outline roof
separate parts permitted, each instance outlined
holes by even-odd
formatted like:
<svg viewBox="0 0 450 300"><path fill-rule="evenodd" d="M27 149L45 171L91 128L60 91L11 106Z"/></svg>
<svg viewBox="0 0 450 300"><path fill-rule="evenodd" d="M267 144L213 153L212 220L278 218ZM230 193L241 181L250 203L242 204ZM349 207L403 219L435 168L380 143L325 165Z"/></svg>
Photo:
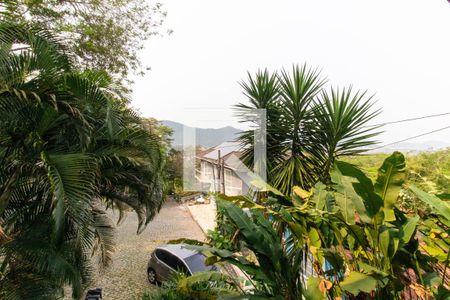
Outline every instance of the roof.
<svg viewBox="0 0 450 300"><path fill-rule="evenodd" d="M189 249L187 249L185 244L164 244L166 245L161 245L157 247L157 248L166 250L170 252L180 258L183 259L190 257L198 253L197 251Z"/></svg>
<svg viewBox="0 0 450 300"><path fill-rule="evenodd" d="M204 152L201 158L203 158L213 160L217 160L218 158L218 153L220 149L220 154L222 158L231 153L236 152L241 152L242 150L242 146L240 142L236 142L230 141L232 142L225 142L218 145L209 149Z"/></svg>

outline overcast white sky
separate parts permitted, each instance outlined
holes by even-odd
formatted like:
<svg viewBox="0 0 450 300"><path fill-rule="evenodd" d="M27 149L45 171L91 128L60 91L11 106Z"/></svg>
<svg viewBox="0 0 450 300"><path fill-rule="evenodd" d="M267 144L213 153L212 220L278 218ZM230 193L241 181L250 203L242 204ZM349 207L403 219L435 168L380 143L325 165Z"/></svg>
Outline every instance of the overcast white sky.
<svg viewBox="0 0 450 300"><path fill-rule="evenodd" d="M232 116L232 105L245 100L238 82L246 77L246 71L254 72L259 68L280 69L298 63L322 68L322 72L333 86L353 86L376 94L377 104L384 111L376 121L383 122L437 113L450 112L450 4L445 0L339 0L276 0L230 0L224 1L202 0L160 0L168 13L165 26L175 31L169 36L152 38L141 53L144 62L153 68L143 77L135 78L133 104L143 115L163 120L171 120L198 127L240 126ZM384 127L387 132L382 136L383 143L390 142L450 125L450 116ZM450 141L450 129L417 140L431 140Z"/></svg>

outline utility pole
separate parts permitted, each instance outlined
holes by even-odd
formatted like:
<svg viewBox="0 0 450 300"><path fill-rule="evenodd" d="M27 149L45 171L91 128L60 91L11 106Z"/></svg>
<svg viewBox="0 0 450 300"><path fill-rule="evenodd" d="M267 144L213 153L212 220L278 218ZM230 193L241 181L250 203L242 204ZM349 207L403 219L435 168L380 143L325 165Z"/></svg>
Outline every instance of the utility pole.
<svg viewBox="0 0 450 300"><path fill-rule="evenodd" d="M225 184L225 171L224 164L224 160L222 157L221 162L221 181L222 193L224 194L226 193Z"/></svg>
<svg viewBox="0 0 450 300"><path fill-rule="evenodd" d="M218 158L217 162L218 176L218 188L219 192L225 194L225 181L224 162L223 158L221 156L221 152L222 151L218 150Z"/></svg>
<svg viewBox="0 0 450 300"><path fill-rule="evenodd" d="M215 164L212 164L212 168L213 184L213 189L215 193L217 191L216 186L217 188L216 183L215 168Z"/></svg>
<svg viewBox="0 0 450 300"><path fill-rule="evenodd" d="M217 162L218 178L218 185L219 185L217 190L219 190L219 193L222 193L221 187L222 189L221 180L222 175L221 168L221 152L222 151L218 150L218 158ZM213 184L216 184L216 180L215 183Z"/></svg>

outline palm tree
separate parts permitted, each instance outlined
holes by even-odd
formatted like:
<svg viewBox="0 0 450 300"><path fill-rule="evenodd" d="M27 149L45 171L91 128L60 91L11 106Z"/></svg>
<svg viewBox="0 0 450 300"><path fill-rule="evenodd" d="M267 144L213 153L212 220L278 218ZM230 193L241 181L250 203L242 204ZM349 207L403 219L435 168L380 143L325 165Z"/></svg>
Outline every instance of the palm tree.
<svg viewBox="0 0 450 300"><path fill-rule="evenodd" d="M329 181L328 175L331 166L336 158L346 155L356 155L366 151L368 146L373 145L376 141L371 139L379 133L374 132L374 128L366 125L380 112L371 110L373 106L372 97L366 97L366 93L353 92L351 88L340 90L331 90L331 95L324 89L325 81L318 70L302 66L293 66L290 72L286 70L270 74L267 70L258 72L255 77L248 75L248 83L243 82L244 95L248 98L248 103L241 103L236 106L236 113L242 122L253 124L252 111L256 109L266 109L267 145L267 168L269 183L285 194L291 194L293 186L299 186L305 189L310 189L318 180ZM253 131L249 130L242 133L239 139L245 150L242 157L246 165L252 168L254 151L253 142Z"/></svg>
<svg viewBox="0 0 450 300"><path fill-rule="evenodd" d="M66 49L62 40L46 31L19 24L3 23L0 29L0 298L13 299L54 299L62 296L62 287L69 284L72 288L72 295L76 300L80 297L93 272L92 258L98 256L103 265L109 264L114 247L114 226L105 211L105 207L118 208L121 212L128 207L134 208L139 217L138 232L142 231L163 203L163 190L162 171L166 150L155 135L149 130L135 112L127 107L123 95L110 86L111 79L101 72L87 71L82 72L74 69L71 55Z"/></svg>

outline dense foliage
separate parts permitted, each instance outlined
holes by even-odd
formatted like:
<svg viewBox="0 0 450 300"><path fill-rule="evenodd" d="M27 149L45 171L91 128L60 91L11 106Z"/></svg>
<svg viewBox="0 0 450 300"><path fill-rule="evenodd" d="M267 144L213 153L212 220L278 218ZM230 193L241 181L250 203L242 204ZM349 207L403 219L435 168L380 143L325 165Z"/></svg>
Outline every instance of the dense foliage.
<svg viewBox="0 0 450 300"><path fill-rule="evenodd" d="M236 105L236 112L243 122L248 123L253 126L259 126L254 114L255 109L265 109L266 117L267 143L267 176L271 185L289 195L295 185L307 189L319 181L329 182L329 171L335 160L339 157L363 153L367 148L376 142L372 139L377 135L376 128L366 125L380 112L372 109L374 104L372 97L367 96L365 92L353 91L351 87L342 89L333 89L329 91L324 88L325 82L319 71L303 66L294 66L291 71L284 70L271 74L267 70L259 72L254 76L249 75L247 82L241 83L248 101ZM254 161L254 132L250 130L242 133L239 139L245 150L243 157L244 163L253 169Z"/></svg>
<svg viewBox="0 0 450 300"><path fill-rule="evenodd" d="M189 277L183 274L175 274L172 279L164 282L159 290L142 294L139 298L139 300L203 300L216 299L222 296L230 297L238 294L231 278L220 272L214 272L202 272L196 273Z"/></svg>
<svg viewBox="0 0 450 300"><path fill-rule="evenodd" d="M416 153L411 153L406 155L407 166L406 173L407 173L406 180L409 183L414 184L426 191L433 194L444 197L449 198L446 194L450 194L450 149L442 149L444 150L428 151ZM376 154L368 154L360 156L346 157L344 160L356 165L364 171L370 178L375 178L377 174L377 166L389 155L384 153L378 153Z"/></svg>
<svg viewBox="0 0 450 300"><path fill-rule="evenodd" d="M287 196L275 189L269 188L268 197L257 203L248 197L227 197L222 195L224 212L236 229L239 249L231 251L223 247L219 248L210 245L190 246L208 255L207 263L231 264L244 272L253 288L240 290L243 299L448 299L450 278L450 204L411 185L405 185L405 157L396 151L384 161L374 182L352 164L340 161L335 162L330 172L331 184L318 183L309 191L294 186L292 196ZM427 214L417 214L402 211L398 203L399 196L403 190L411 191L427 208Z"/></svg>
<svg viewBox="0 0 450 300"><path fill-rule="evenodd" d="M70 48L48 31L29 26L12 23L1 23L0 29L0 299L56 299L62 296L63 286L70 285L74 299L79 299L93 272L92 258L99 257L101 265L107 265L114 250L114 226L105 210L106 207L117 208L121 213L131 207L139 216L139 231L143 230L162 204L164 186L162 170L164 165L166 148L162 138L155 134L150 123L141 119L134 111L126 106L127 100L114 90L108 77L94 71L78 71Z"/></svg>
<svg viewBox="0 0 450 300"><path fill-rule="evenodd" d="M168 182L168 192L171 194L178 194L179 191L182 190L183 180L182 182L183 170L183 155L181 151L172 148L169 152L166 166L166 170Z"/></svg>
<svg viewBox="0 0 450 300"><path fill-rule="evenodd" d="M79 1L65 0L61 1L47 0L40 1L18 0L6 0L0 6L0 11L4 10L5 14L0 15L1 20L8 19L20 23L28 23L56 32L65 39L66 45L75 56L73 62L79 69L94 69L115 76L119 79L126 78L130 72L143 73L143 68L138 53L143 47L145 41L153 35L161 34L161 27L166 15L160 3L151 4L147 1L141 0L126 1L122 0L93 0Z"/></svg>
<svg viewBox="0 0 450 300"><path fill-rule="evenodd" d="M208 263L234 267L244 276L234 282L240 299L447 299L450 295L449 287L450 277L450 206L447 200L446 167L450 161L446 151L440 158L425 154L410 158L412 165L407 169L404 155L397 151L388 157L375 156L369 164L363 164L371 170L371 177L356 166L340 159L353 160L375 143L376 128L366 125L379 111L372 111L373 103L365 94L348 89L325 91L324 82L316 70L294 66L292 72L282 71L278 73L260 72L242 84L249 102L237 105L237 112L244 122L258 125L254 109L265 109L267 124L267 164L269 181L275 188L269 187L267 192L235 197L219 196L223 200L218 202L218 228L208 234L208 244L190 240L191 247L206 254ZM244 151L243 159L250 168L257 163L253 161L255 137L253 131L246 131L240 137ZM217 299L224 296L206 292L207 299ZM264 186L255 177L254 186ZM418 188L414 184L426 189L430 194ZM425 167L432 169L428 174ZM423 163L416 161L419 156Z"/></svg>

